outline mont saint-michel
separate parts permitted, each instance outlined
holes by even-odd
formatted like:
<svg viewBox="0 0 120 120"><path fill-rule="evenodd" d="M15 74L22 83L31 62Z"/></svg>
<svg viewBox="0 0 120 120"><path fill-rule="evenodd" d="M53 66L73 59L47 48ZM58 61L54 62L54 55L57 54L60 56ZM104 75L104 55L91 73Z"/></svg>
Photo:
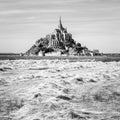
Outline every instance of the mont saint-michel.
<svg viewBox="0 0 120 120"><path fill-rule="evenodd" d="M72 33L68 33L70 32L63 26L62 21L60 16L59 20L59 23L58 28L57 28L50 34L46 35L46 37L38 39L35 43L25 54L25 55L30 56L35 55L44 56L48 55L49 56L53 55L54 56L58 55L57 56L61 55L74 56L82 56L86 55L89 56L96 55L100 55L98 50L92 51L90 50L86 47L81 45L81 43L75 41L73 37L72 38Z"/></svg>

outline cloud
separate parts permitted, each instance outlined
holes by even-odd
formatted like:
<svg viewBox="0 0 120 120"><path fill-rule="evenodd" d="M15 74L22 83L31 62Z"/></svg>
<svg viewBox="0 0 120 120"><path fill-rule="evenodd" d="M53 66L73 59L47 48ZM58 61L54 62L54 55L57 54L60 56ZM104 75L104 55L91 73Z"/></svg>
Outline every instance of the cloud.
<svg viewBox="0 0 120 120"><path fill-rule="evenodd" d="M4 15L17 14L31 13L63 13L61 12L68 13L72 13L77 12L75 10L65 9L44 9L38 10L32 9L34 10L11 10L7 11L9 10L4 11L0 11L0 15Z"/></svg>

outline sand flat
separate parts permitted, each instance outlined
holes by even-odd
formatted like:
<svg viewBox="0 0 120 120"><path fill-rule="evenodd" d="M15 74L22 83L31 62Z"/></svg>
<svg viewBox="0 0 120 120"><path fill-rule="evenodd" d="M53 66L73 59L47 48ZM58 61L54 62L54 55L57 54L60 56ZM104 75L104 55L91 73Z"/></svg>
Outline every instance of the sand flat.
<svg viewBox="0 0 120 120"><path fill-rule="evenodd" d="M81 61L72 62L68 59L64 60L60 60L56 59L57 60L1 60L0 63L0 118L4 120L10 120L8 119L15 120L69 120L73 119L88 120L116 120L120 119L120 102L119 104L120 98L120 62L94 62L96 61L90 62L79 62Z"/></svg>

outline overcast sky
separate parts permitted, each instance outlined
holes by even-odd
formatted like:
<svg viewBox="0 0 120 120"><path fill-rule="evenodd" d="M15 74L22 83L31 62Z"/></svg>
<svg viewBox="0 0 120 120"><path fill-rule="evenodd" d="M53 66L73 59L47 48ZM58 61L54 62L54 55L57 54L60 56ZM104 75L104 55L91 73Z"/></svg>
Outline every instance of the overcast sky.
<svg viewBox="0 0 120 120"><path fill-rule="evenodd" d="M63 26L68 28L68 32L73 33L73 37L75 41L79 41L82 45L87 46L90 50L94 49L98 49L102 52L120 52L120 0L0 0L0 52L24 52L30 48L35 42L38 39L45 36L48 34L53 32L56 27L57 29L59 17L60 15L62 18Z"/></svg>

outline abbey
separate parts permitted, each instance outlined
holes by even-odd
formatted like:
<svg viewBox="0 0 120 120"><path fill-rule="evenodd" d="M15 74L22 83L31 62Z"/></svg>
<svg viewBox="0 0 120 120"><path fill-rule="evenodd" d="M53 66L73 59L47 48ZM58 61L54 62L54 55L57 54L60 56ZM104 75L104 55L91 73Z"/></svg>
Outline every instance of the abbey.
<svg viewBox="0 0 120 120"><path fill-rule="evenodd" d="M82 47L80 43L78 43L72 38L72 34L68 32L67 28L66 28L62 25L61 16L59 19L59 23L58 28L56 28L53 32L53 33L46 35L46 37L38 39L35 43L25 54L26 55L39 55L41 54L43 56L48 55L52 55L52 53L59 53L59 55L80 55L86 51L90 51L85 47Z"/></svg>

